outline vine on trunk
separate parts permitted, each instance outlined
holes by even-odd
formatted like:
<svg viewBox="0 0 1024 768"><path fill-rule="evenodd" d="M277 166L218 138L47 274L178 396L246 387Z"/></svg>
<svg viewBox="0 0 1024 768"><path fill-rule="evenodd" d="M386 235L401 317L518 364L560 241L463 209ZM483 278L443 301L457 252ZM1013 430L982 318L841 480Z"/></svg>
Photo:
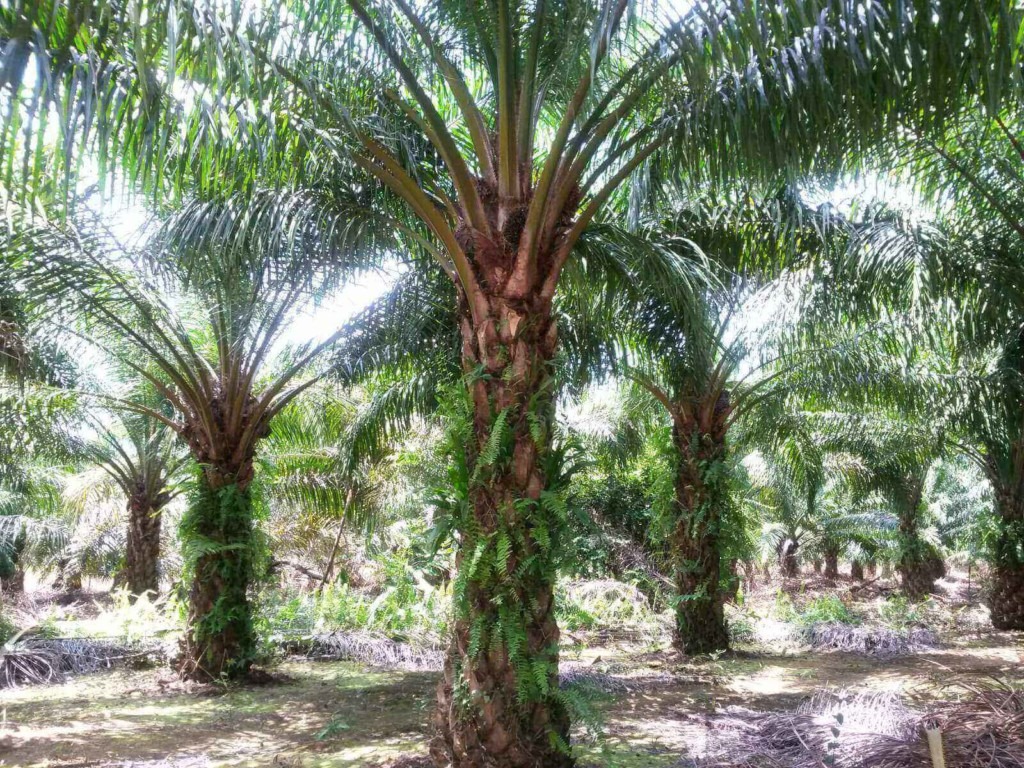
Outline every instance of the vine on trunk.
<svg viewBox="0 0 1024 768"><path fill-rule="evenodd" d="M731 501L725 440L695 428L686 428L677 423L674 427L673 438L679 455L676 483L675 522L671 540L674 577L677 586L675 644L689 654L706 653L727 649L730 644L724 614L724 596L721 583L721 546L722 525Z"/></svg>
<svg viewBox="0 0 1024 768"><path fill-rule="evenodd" d="M188 509L181 521L180 528L186 573L191 575L190 615L187 626L191 629L182 640L181 672L185 678L207 680L240 678L247 673L254 659L257 645L248 593L264 559L265 550L254 526L254 506L251 488L229 479L222 483L211 481L208 470L199 473Z"/></svg>
<svg viewBox="0 0 1024 768"><path fill-rule="evenodd" d="M439 505L444 510L434 540L455 532L459 538L459 564L453 584L453 606L456 630L452 657L451 700L460 718L468 722L521 722L526 729L535 728L537 705L553 714L548 722L539 724L546 729L550 746L568 756L569 746L564 735L568 714L583 707L572 695L557 686L558 636L540 637L536 631L553 612L553 587L564 552L570 516L564 494L574 467L570 446L553 446L550 430L553 414L546 387L522 405L512 404L491 415L490 433L478 451L472 409L463 392L456 396L461 413L449 420L448 441L454 460L445 497ZM535 499L509 486L518 444L526 439L533 443L545 487ZM482 681L481 675L507 679L506 668L515 682L515 701L496 703L485 685L471 685L470 680ZM509 757L508 764L517 764L518 758Z"/></svg>

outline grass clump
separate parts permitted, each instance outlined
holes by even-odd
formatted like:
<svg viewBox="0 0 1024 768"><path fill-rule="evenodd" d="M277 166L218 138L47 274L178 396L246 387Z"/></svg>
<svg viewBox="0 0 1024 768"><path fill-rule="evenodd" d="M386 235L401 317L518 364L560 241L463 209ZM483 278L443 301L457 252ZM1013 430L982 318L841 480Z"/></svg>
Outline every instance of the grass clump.
<svg viewBox="0 0 1024 768"><path fill-rule="evenodd" d="M749 643L755 641L757 636L755 620L746 614L738 613L728 619L727 625L730 639L733 643Z"/></svg>
<svg viewBox="0 0 1024 768"><path fill-rule="evenodd" d="M922 624L924 619L926 603L914 603L901 594L895 594L888 597L879 610L880 621L886 626L898 630L904 630L916 625Z"/></svg>
<svg viewBox="0 0 1024 768"><path fill-rule="evenodd" d="M861 617L850 609L837 595L824 595L811 600L801 607L794 602L791 596L780 590L776 596L774 610L775 618L784 622L795 624L801 627L808 627L822 623L836 623L852 625L861 624Z"/></svg>
<svg viewBox="0 0 1024 768"><path fill-rule="evenodd" d="M855 613L840 599L834 595L827 595L815 599L809 602L798 615L798 623L807 626L822 623L838 623L850 625L856 625L861 623L861 617Z"/></svg>

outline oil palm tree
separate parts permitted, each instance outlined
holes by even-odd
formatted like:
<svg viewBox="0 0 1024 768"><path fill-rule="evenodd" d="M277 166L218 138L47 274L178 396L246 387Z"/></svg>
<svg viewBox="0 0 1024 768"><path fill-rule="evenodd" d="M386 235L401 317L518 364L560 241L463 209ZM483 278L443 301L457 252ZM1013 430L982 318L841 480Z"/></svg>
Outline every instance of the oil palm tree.
<svg viewBox="0 0 1024 768"><path fill-rule="evenodd" d="M887 419L873 426L869 420L859 419L860 424L850 436L856 435L855 454L860 461L859 478L856 482L859 494L870 495L876 492L889 502L898 522L897 549L897 566L904 594L913 599L919 599L935 591L935 581L945 575L945 566L937 548L923 537L923 531L926 526L927 501L925 494L928 470L941 456L942 439L919 429L911 432Z"/></svg>
<svg viewBox="0 0 1024 768"><path fill-rule="evenodd" d="M119 420L121 426L98 424L98 439L88 450L90 460L103 471L125 497L128 516L124 566L116 581L125 586L133 598L148 593L153 597L159 592L159 568L162 516L163 509L184 490L182 475L188 459L175 444L176 434L167 424L158 422L148 415L124 413ZM171 410L162 408L150 398L152 408L169 416ZM132 399L142 404L147 398L137 397Z"/></svg>
<svg viewBox="0 0 1024 768"><path fill-rule="evenodd" d="M61 387L73 381L74 372L64 355L51 356L57 350L50 346L45 356L36 359L42 366L27 371L22 363L35 355L22 356L0 379L0 589L18 591L23 588L25 565L23 556L39 549L39 543L53 544L63 539L63 527L51 520L61 507L61 491L66 470L82 458L83 443L75 431L75 422L80 413L79 399ZM23 354L27 349L19 332L18 350Z"/></svg>
<svg viewBox="0 0 1024 768"><path fill-rule="evenodd" d="M38 314L66 336L84 339L154 391L168 410L134 390L95 388L82 393L97 402L128 411L182 439L200 468L181 528L186 564L191 576L187 630L183 639L180 672L186 678L209 679L246 673L256 645L247 593L257 564L252 493L257 445L268 435L271 419L324 375L312 367L342 333L281 350L279 341L289 318L308 301L336 287L348 244L363 238L372 246L373 238L354 225L328 243L297 226L291 240L257 239L228 243L223 235L246 214L228 205L195 203L168 221L160 236L139 253L124 252L94 220L47 220L32 216L10 220L6 239L8 263L32 290Z"/></svg>
<svg viewBox="0 0 1024 768"><path fill-rule="evenodd" d="M630 263L626 254L620 254L620 264L633 264L628 279L615 291L612 311L600 309L605 294L572 284L576 296L592 296L597 303L585 328L598 337L592 342L603 350L596 360L645 391L671 421L675 488L670 557L676 586L675 644L687 653L707 653L729 648L721 583L723 526L733 517L731 444L759 423L777 429L786 406L790 372L807 350L791 351L786 360L776 358L768 339L777 331L770 320L750 329L749 317L763 314L760 306L780 289L772 279L787 269L807 269L821 262L831 249L843 245L846 224L827 209L810 209L790 190L759 199L749 193L690 197L669 218L643 233L652 254L664 255ZM598 260L588 243L580 250L584 258ZM613 242L602 249L616 255ZM745 419L748 427L735 428Z"/></svg>
<svg viewBox="0 0 1024 768"><path fill-rule="evenodd" d="M900 319L913 317L931 355L894 377L884 361L866 362L876 373L863 379L863 388L886 400L888 393L871 383L877 376L888 383L903 379L898 392L904 406L927 418L938 414L946 424L951 444L981 468L992 485L1000 532L993 546L994 585L989 597L993 623L1000 628L1024 628L1024 603L1019 596L1024 588L1024 464L1024 411L1020 408L1021 328L1024 323L1024 304L1021 299L1021 246L1024 241L1024 203L1020 195L1022 117L1017 103L992 113L979 104L959 118L954 128L943 140L912 134L890 148L902 158L900 177L921 192L924 202L934 203L921 215L887 216L864 229L836 278L844 288L834 298L842 314L872 317L882 302Z"/></svg>
<svg viewBox="0 0 1024 768"><path fill-rule="evenodd" d="M307 571L306 576L318 578L318 590L332 582L340 571L344 541L349 534L367 536L393 520L393 514L400 509L398 487L392 460L395 450L394 429L387 435L368 438L368 422L380 420L379 414L366 414L382 404L371 395L325 383L292 403L275 417L260 457L264 493L271 509L271 523L280 522L273 538L286 552L275 552L273 563L295 568L298 564L284 559L288 551L300 553L299 561L317 563L317 571ZM406 409L402 413L426 412L426 409Z"/></svg>
<svg viewBox="0 0 1024 768"><path fill-rule="evenodd" d="M54 158L65 187L77 152L93 152L102 167L119 163L151 193L245 194L267 186L294 194L328 226L338 218L318 185L361 172L363 198L415 252L447 273L457 291L465 384L472 407L470 514L461 526L459 570L467 582L439 700L434 761L457 766L568 765L568 716L556 683L558 655L553 590L559 510L547 491L553 361L559 342L553 308L560 280L586 230L601 219L610 200L658 189L683 174L692 181L810 169L884 137L905 117L926 131L936 127L966 94L981 90L994 101L1016 75L1013 26L1021 20L1000 3L930 4L925 9L797 0L769 9L747 3L701 4L666 25L627 2L526 2L415 4L329 0L312 9L301 3L226 6L220 2L148 3L124 7L83 0L72 5L29 3L1 15L10 110L0 137L8 162L36 154L36 143L19 147L18 132L50 118L50 105L61 119ZM27 162L26 186L38 187L49 163ZM33 88L24 74L30 61L43 63ZM455 706L461 691L470 691L471 706Z"/></svg>

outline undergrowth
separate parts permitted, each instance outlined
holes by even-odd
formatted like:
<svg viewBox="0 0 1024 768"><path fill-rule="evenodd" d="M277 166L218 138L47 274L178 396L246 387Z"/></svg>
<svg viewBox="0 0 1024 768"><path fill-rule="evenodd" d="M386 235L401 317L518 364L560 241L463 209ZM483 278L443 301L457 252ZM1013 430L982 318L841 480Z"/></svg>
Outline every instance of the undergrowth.
<svg viewBox="0 0 1024 768"><path fill-rule="evenodd" d="M659 614L654 611L645 595L634 585L612 580L567 582L560 583L556 590L556 612L560 626L569 631L592 630L603 628L618 629L627 627L640 630L655 628L659 623Z"/></svg>
<svg viewBox="0 0 1024 768"><path fill-rule="evenodd" d="M902 594L895 594L888 597L879 610L879 618L884 625L893 629L901 630L924 623L926 603L914 603Z"/></svg>
<svg viewBox="0 0 1024 768"><path fill-rule="evenodd" d="M409 641L432 647L440 647L447 638L450 614L450 589L432 586L401 562L387 562L387 586L377 594L370 594L343 583L328 585L320 592L303 592L295 590L266 589L260 597L260 634L264 636L317 633L341 630L364 630L380 633L393 639Z"/></svg>
<svg viewBox="0 0 1024 768"><path fill-rule="evenodd" d="M811 600L801 607L795 603L791 597L780 590L777 594L774 609L775 617L782 621L796 624L800 626L809 626L820 623L839 623L855 625L861 623L862 618L837 596L833 595L825 595Z"/></svg>

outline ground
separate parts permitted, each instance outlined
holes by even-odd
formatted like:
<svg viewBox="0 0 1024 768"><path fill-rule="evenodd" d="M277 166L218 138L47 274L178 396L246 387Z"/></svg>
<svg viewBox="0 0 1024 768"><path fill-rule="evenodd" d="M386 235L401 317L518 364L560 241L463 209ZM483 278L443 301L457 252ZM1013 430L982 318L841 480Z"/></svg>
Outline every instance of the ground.
<svg viewBox="0 0 1024 768"><path fill-rule="evenodd" d="M197 768L211 766L368 766L418 765L428 738L427 724L434 697L435 673L373 670L353 663L289 660L273 667L268 682L236 688L184 687L166 670L116 670L85 675L60 684L1 690L0 766L116 766L120 768ZM816 690L828 687L901 691L917 707L948 696L950 682L996 678L1024 684L1024 636L978 629L946 636L941 648L897 658L881 658L843 653L741 650L712 659L683 659L659 641L623 633L599 633L586 637L569 634L563 658L576 675L578 689L587 693L593 712L574 734L583 766L598 768L656 768L687 765L686 758L700 757L709 731L700 716L734 705L767 711L790 710Z"/></svg>

